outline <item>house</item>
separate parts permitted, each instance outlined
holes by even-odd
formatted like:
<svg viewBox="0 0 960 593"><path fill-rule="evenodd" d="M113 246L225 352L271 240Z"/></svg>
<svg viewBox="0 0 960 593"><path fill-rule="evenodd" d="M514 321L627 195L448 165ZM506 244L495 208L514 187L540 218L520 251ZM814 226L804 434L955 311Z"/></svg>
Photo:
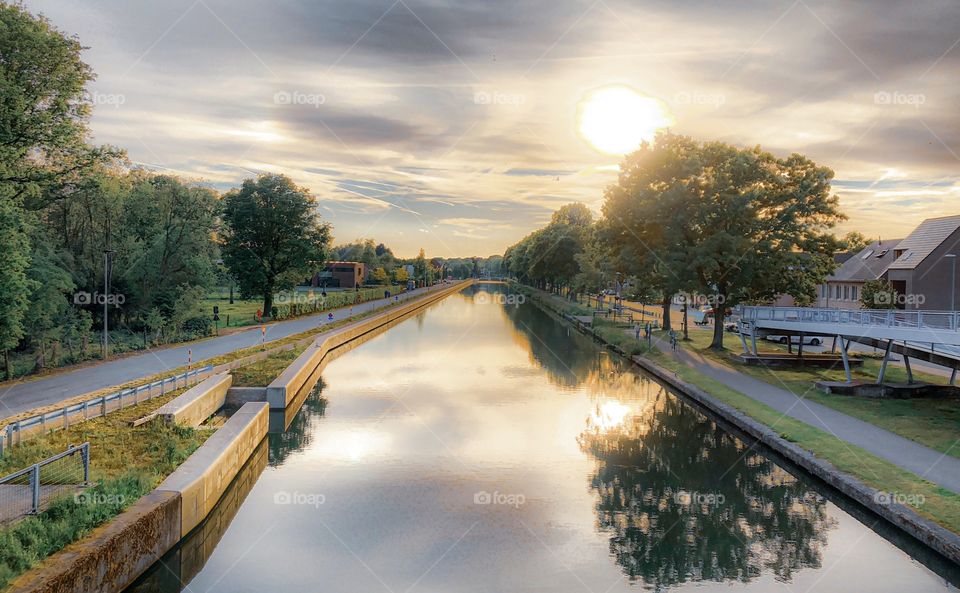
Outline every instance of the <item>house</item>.
<svg viewBox="0 0 960 593"><path fill-rule="evenodd" d="M925 220L905 239L895 247L896 260L887 268L886 277L900 297L898 306L905 309L948 310L956 307L955 300L958 294L956 271L956 260L960 253L960 215Z"/></svg>
<svg viewBox="0 0 960 593"><path fill-rule="evenodd" d="M960 258L960 215L926 219L904 239L879 241L873 243L844 263L819 288L817 306L852 309L861 308L862 287L868 281L884 279L890 283L897 294L896 308L911 310L954 310L960 302L960 285L956 267Z"/></svg>
<svg viewBox="0 0 960 593"><path fill-rule="evenodd" d="M315 274L311 281L311 286L318 287L346 288L351 289L357 287L364 281L365 275L365 264L358 262L328 262L324 270Z"/></svg>
<svg viewBox="0 0 960 593"><path fill-rule="evenodd" d="M887 268L896 260L896 248L900 240L879 240L872 243L843 262L819 289L817 306L847 309L861 309L861 298L863 286L866 282L882 278Z"/></svg>

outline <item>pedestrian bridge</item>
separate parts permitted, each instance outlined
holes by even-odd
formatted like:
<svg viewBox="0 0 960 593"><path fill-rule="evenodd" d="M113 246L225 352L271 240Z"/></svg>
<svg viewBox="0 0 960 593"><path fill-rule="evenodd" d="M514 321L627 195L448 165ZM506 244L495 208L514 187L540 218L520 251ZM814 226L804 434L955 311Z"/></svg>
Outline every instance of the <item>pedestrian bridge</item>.
<svg viewBox="0 0 960 593"><path fill-rule="evenodd" d="M915 358L953 369L952 384L960 367L960 311L853 310L825 308L755 306L741 306L740 333L745 352L750 350L745 337L750 337L753 354L757 355L756 338L777 334L833 337L839 339L843 358L849 382L850 373L846 354L850 341L885 349L886 355L879 379L881 383L891 351L903 355L910 376L909 357Z"/></svg>

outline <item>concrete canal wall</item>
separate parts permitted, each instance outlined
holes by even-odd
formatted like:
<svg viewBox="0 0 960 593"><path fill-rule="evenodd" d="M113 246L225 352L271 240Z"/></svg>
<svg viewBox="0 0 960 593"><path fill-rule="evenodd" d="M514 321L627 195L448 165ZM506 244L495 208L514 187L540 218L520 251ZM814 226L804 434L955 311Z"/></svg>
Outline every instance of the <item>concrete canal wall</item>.
<svg viewBox="0 0 960 593"><path fill-rule="evenodd" d="M94 530L91 535L55 554L35 569L26 573L14 581L10 589L11 593L86 593L122 591L174 546L180 540L180 502L177 492L154 492L143 497L112 521Z"/></svg>
<svg viewBox="0 0 960 593"><path fill-rule="evenodd" d="M328 353L338 347L403 316L408 315L472 284L474 280L468 280L437 291L390 309L374 316L348 325L332 333L319 337L266 388L267 400L272 410L285 409L303 387L321 364Z"/></svg>
<svg viewBox="0 0 960 593"><path fill-rule="evenodd" d="M157 492L172 492L179 495L181 506L181 522L178 540L186 535L204 520L219 500L233 479L267 433L269 411L265 402L251 402L245 404L183 464L163 481L157 488Z"/></svg>
<svg viewBox="0 0 960 593"><path fill-rule="evenodd" d="M108 523L94 530L93 534L71 545L50 557L37 568L26 573L14 581L9 591L19 593L114 593L122 591L201 523L215 507L240 470L262 442L266 434L269 410L265 402L246 403L182 465L155 490L142 498Z"/></svg>
<svg viewBox="0 0 960 593"><path fill-rule="evenodd" d="M222 373L208 378L157 409L156 414L165 422L184 426L197 427L224 405L227 392L232 383L232 376L228 373Z"/></svg>

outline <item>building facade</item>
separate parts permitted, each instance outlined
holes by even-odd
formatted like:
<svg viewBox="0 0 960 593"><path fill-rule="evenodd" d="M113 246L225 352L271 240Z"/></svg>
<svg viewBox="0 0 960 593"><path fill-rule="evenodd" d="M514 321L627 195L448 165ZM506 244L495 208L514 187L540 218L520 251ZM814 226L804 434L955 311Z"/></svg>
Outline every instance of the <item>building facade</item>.
<svg viewBox="0 0 960 593"><path fill-rule="evenodd" d="M352 289L362 284L365 278L365 264L358 262L328 262L324 270L315 274L310 284L315 287L344 288Z"/></svg>
<svg viewBox="0 0 960 593"><path fill-rule="evenodd" d="M960 261L960 215L926 219L904 239L879 241L873 243L845 262L818 289L818 307L857 309L862 308L862 292L865 282L881 279L887 280L896 293L896 308L908 310L956 310L960 300ZM879 304L873 308L886 308Z"/></svg>

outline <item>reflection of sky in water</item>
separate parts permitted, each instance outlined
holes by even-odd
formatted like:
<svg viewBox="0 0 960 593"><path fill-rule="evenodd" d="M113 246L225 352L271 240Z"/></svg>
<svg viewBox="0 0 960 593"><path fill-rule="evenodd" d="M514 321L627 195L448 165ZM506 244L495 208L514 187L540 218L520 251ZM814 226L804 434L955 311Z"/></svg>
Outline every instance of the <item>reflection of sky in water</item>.
<svg viewBox="0 0 960 593"><path fill-rule="evenodd" d="M469 296L456 295L331 362L324 372L326 409L293 426L310 436L261 476L206 565L190 585L191 591L436 591L627 591L645 582L692 590L819 591L892 591L944 591L942 580L814 492L810 487L719 431L651 382L622 368L587 340L528 305L471 304ZM323 505L273 503L277 492L325 496ZM690 505L690 494L724 494L724 505Z"/></svg>

